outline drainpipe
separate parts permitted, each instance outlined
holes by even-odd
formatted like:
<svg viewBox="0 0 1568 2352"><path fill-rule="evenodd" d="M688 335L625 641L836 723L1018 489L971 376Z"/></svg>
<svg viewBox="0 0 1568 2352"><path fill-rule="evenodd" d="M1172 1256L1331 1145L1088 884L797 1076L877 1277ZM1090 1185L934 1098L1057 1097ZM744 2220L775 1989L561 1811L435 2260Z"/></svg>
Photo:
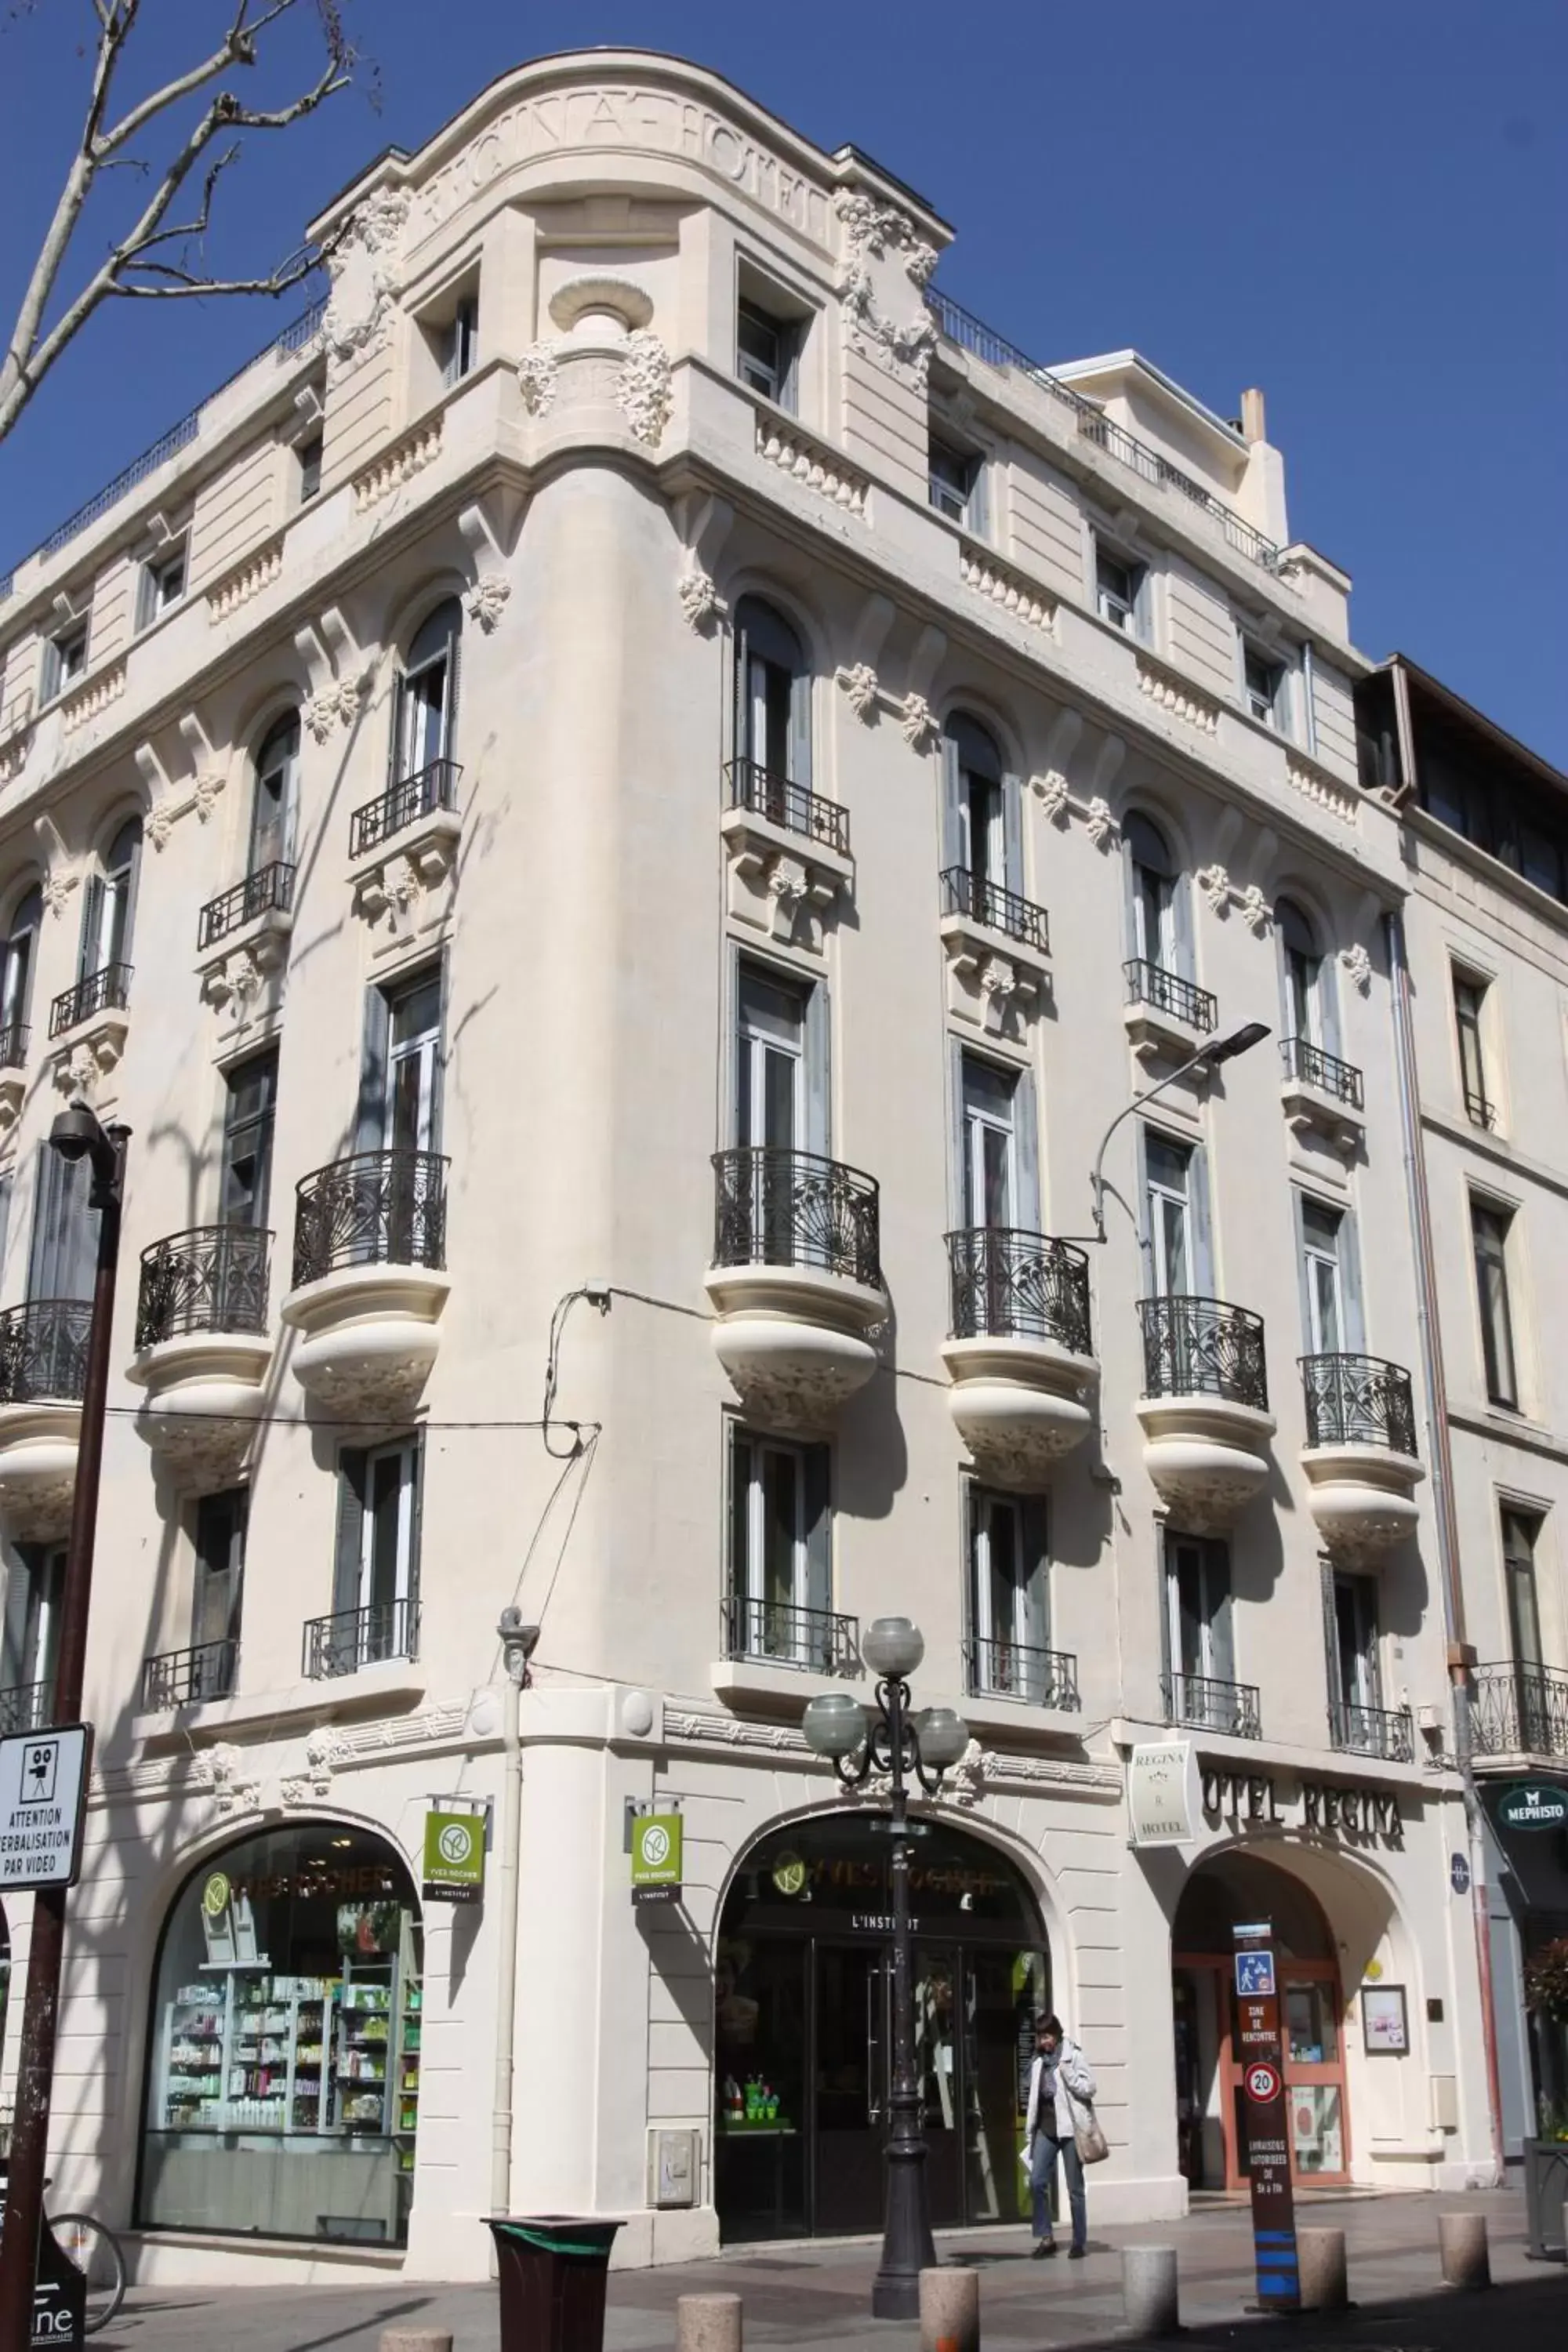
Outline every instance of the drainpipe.
<svg viewBox="0 0 1568 2352"><path fill-rule="evenodd" d="M506 1678L503 1692L503 1777L496 1878L501 1939L498 1965L498 2007L493 2083L490 2211L500 2216L510 2212L513 2134L512 2096L519 1916L521 1759L520 1727L521 1691L529 1684L528 1662L539 1639L539 1627L524 1625L515 1605L503 1608L498 1626Z"/></svg>
<svg viewBox="0 0 1568 2352"><path fill-rule="evenodd" d="M1486 1870L1485 1827L1474 1777L1469 1670L1475 1657L1468 1646L1444 1367L1438 1316L1429 1192L1420 1120L1408 970L1402 918L1396 910L1384 917L1391 979L1404 1161L1416 1258L1417 1312L1450 1685L1466 1821L1493 2158L1497 2186L1502 2183L1504 2165L1500 2084L1495 2017Z"/></svg>

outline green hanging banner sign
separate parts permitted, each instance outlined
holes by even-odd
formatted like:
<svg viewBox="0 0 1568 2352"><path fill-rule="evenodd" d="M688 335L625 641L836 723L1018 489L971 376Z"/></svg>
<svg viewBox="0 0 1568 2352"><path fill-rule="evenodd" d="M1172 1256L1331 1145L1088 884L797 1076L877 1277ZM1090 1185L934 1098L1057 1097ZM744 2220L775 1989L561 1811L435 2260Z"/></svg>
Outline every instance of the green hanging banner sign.
<svg viewBox="0 0 1568 2352"><path fill-rule="evenodd" d="M638 1815L633 1822L631 1855L633 1904L676 1901L682 1890L683 1824L679 1812Z"/></svg>
<svg viewBox="0 0 1568 2352"><path fill-rule="evenodd" d="M426 1819L423 1856L423 1898L456 1904L480 1901L484 1889L486 1815L482 1812L431 1811Z"/></svg>

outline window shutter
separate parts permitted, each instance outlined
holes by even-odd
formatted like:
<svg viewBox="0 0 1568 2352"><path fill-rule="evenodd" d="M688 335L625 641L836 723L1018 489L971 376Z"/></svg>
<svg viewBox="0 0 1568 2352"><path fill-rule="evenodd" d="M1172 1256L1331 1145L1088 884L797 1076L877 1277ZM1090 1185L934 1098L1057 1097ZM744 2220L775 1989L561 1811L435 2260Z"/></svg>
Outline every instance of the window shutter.
<svg viewBox="0 0 1568 2352"><path fill-rule="evenodd" d="M9 1236L9 1225L15 1179L13 1173L7 1173L0 1179L0 1284L4 1284L5 1254Z"/></svg>
<svg viewBox="0 0 1568 2352"><path fill-rule="evenodd" d="M1325 1050L1337 1057L1342 1054L1338 992L1335 979L1335 960L1331 954L1325 954L1320 962L1314 983L1314 991Z"/></svg>
<svg viewBox="0 0 1568 2352"><path fill-rule="evenodd" d="M461 628L460 607L454 603L447 647L447 667L443 714L442 742L444 757L456 759L461 661Z"/></svg>
<svg viewBox="0 0 1568 2352"><path fill-rule="evenodd" d="M419 1599L422 1528L424 1450L422 1437L416 1434L409 1442L411 1492L409 1532L409 1553L405 1581L409 1611L408 1631L410 1657L417 1654L417 1614Z"/></svg>
<svg viewBox="0 0 1568 2352"><path fill-rule="evenodd" d="M1037 1234L1043 1231L1039 1166L1038 1108L1036 1081L1032 1070L1020 1074L1014 1091L1013 1108L1017 1226L1023 1231Z"/></svg>
<svg viewBox="0 0 1568 2352"><path fill-rule="evenodd" d="M1350 1353L1363 1353L1366 1344L1359 1242L1353 1213L1348 1210L1342 1216L1337 1232L1345 1348Z"/></svg>
<svg viewBox="0 0 1568 2352"><path fill-rule="evenodd" d="M950 1113L949 1117L951 1220L952 1230L966 1230L968 1215L966 1201L966 1160L968 1136L965 1108L964 1060L963 1047L957 1039L949 1037L949 1071Z"/></svg>
<svg viewBox="0 0 1568 2352"><path fill-rule="evenodd" d="M1302 1353L1311 1353L1314 1348L1310 1290L1303 1218L1304 1196L1300 1187L1292 1185L1291 1190L1292 1210L1300 1303Z"/></svg>
<svg viewBox="0 0 1568 2352"><path fill-rule="evenodd" d="M1192 895L1190 878L1184 872L1178 872L1172 880L1172 917L1176 971L1180 976L1190 982L1195 982L1195 953L1193 931Z"/></svg>
<svg viewBox="0 0 1568 2352"><path fill-rule="evenodd" d="M1321 1562L1321 1583L1323 1617L1325 1668L1331 1722L1342 1696L1344 1683L1339 1640L1336 1575L1331 1562L1325 1559Z"/></svg>
<svg viewBox="0 0 1568 2352"><path fill-rule="evenodd" d="M1123 885L1125 935L1125 959L1130 960L1142 959L1145 952L1139 928L1134 856L1124 830L1121 848ZM1149 960L1157 961L1157 950Z"/></svg>
<svg viewBox="0 0 1568 2352"><path fill-rule="evenodd" d="M1025 1578L1024 1640L1030 1648L1044 1649L1050 1647L1048 1529L1045 1495L1027 1495L1020 1497L1020 1516Z"/></svg>
<svg viewBox="0 0 1568 2352"><path fill-rule="evenodd" d="M1024 892L1023 804L1021 779L1015 773L1006 772L1002 780L1005 877L1007 889L1021 897Z"/></svg>
<svg viewBox="0 0 1568 2352"><path fill-rule="evenodd" d="M793 667L791 688L789 772L791 781L809 787L812 775L812 714L813 679L810 671L801 663Z"/></svg>
<svg viewBox="0 0 1568 2352"><path fill-rule="evenodd" d="M1229 1555L1224 1541L1207 1538L1204 1544L1205 1578L1209 1615L1211 1672L1214 1678L1225 1682L1236 1681Z"/></svg>
<svg viewBox="0 0 1568 2352"><path fill-rule="evenodd" d="M24 1683L26 1666L26 1652L30 1586L34 1576L32 1548L15 1545L6 1574L4 1625L3 1663L0 1666L5 1688L16 1688Z"/></svg>
<svg viewBox="0 0 1568 2352"><path fill-rule="evenodd" d="M1159 1624L1162 1688L1168 1707L1171 1700L1173 1670L1177 1662L1173 1656L1172 1621L1175 1601L1173 1588L1175 1568L1169 1528L1161 1528L1156 1534L1156 1555L1158 1565Z"/></svg>
<svg viewBox="0 0 1568 2352"><path fill-rule="evenodd" d="M829 1448L823 1443L803 1448L803 1465L806 1565L805 1605L809 1610L826 1612L832 1608L831 1517L829 1485L830 1465Z"/></svg>
<svg viewBox="0 0 1568 2352"><path fill-rule="evenodd" d="M1211 1297L1215 1295L1216 1276L1214 1260L1208 1163L1205 1146L1194 1144L1188 1161L1188 1188L1190 1213L1193 1276L1196 1296Z"/></svg>
<svg viewBox="0 0 1568 2352"><path fill-rule="evenodd" d="M406 678L400 667L395 681L391 703L392 723L388 744L387 780L389 786L401 782L411 770L405 753L405 740L408 723L409 691Z"/></svg>
<svg viewBox="0 0 1568 2352"><path fill-rule="evenodd" d="M962 793L962 764L959 746L951 732L944 732L942 745L943 796L942 835L942 864L944 868L961 867L963 863L963 834L961 812Z"/></svg>
<svg viewBox="0 0 1568 2352"><path fill-rule="evenodd" d="M729 1491L729 1557L727 1591L730 1595L743 1599L748 1592L748 1529L750 1492L752 1475L752 1440L742 1424L732 1421L729 1424L728 1465ZM731 1621L739 1629L739 1618Z"/></svg>
<svg viewBox="0 0 1568 2352"><path fill-rule="evenodd" d="M990 531L990 494L989 467L984 457L973 459L972 477L965 505L964 527L973 537L985 539Z"/></svg>
<svg viewBox="0 0 1568 2352"><path fill-rule="evenodd" d="M807 1150L825 1158L831 1155L831 1013L828 985L825 979L815 982L806 1000L805 1029Z"/></svg>
<svg viewBox="0 0 1568 2352"><path fill-rule="evenodd" d="M1153 1235L1147 1147L1149 1129L1145 1120L1137 1118L1133 1122L1135 1139L1135 1198L1132 1203L1140 1252L1142 1276L1142 1296L1148 1297L1154 1296L1154 1275Z"/></svg>
<svg viewBox="0 0 1568 2352"><path fill-rule="evenodd" d="M746 606L743 601L736 617L733 634L734 669L733 674L733 729L732 757L739 761L752 758L752 733L749 696L750 634Z"/></svg>
<svg viewBox="0 0 1568 2352"><path fill-rule="evenodd" d="M331 1612L338 1614L359 1608L360 1601L366 1477L366 1448L345 1445L339 1453L339 1500Z"/></svg>
<svg viewBox="0 0 1568 2352"><path fill-rule="evenodd" d="M439 990L439 1025L432 1056L429 1147L432 1153L439 1154L442 1149L447 1040L449 1035L450 959L443 952L437 969Z"/></svg>
<svg viewBox="0 0 1568 2352"><path fill-rule="evenodd" d="M778 405L792 415L798 413L800 354L805 331L803 321L775 321L781 363L778 389Z"/></svg>
<svg viewBox="0 0 1568 2352"><path fill-rule="evenodd" d="M135 929L142 846L142 829L138 824L136 841L124 876L121 917L117 953L111 960L130 963L133 959Z"/></svg>
<svg viewBox="0 0 1568 2352"><path fill-rule="evenodd" d="M87 1202L91 1180L89 1161L67 1162L46 1143L39 1144L27 1291L28 1299L68 1298L84 1300L91 1297L96 1259L97 1221Z"/></svg>
<svg viewBox="0 0 1568 2352"><path fill-rule="evenodd" d="M89 876L84 898L82 927L79 957L79 979L84 980L99 969L101 960L100 943L103 930L105 887L104 877L96 872Z"/></svg>
<svg viewBox="0 0 1568 2352"><path fill-rule="evenodd" d="M362 1152L378 1150L384 1147L386 1129L386 1100L390 1018L388 1001L383 990L373 986L365 992L361 1074L356 1121L355 1150Z"/></svg>

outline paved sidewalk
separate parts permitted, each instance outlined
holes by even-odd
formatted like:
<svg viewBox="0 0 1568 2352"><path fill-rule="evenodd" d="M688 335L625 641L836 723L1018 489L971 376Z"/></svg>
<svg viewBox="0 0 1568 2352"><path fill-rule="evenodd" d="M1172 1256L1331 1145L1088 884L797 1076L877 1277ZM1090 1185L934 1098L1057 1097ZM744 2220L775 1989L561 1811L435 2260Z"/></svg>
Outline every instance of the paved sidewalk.
<svg viewBox="0 0 1568 2352"><path fill-rule="evenodd" d="M1336 2322L1310 2316L1289 2326L1290 2352L1472 2352L1476 2336L1507 2339L1510 2352L1562 2352L1568 2340L1568 2273L1526 2259L1521 2196L1499 2192L1461 2197L1411 2196L1310 2200L1297 2218L1345 2231L1353 2311ZM972 2261L981 2269L983 2340L1007 2352L1042 2352L1117 2337L1121 2325L1120 2247L1130 2242L1174 2242L1179 2248L1183 2319L1194 2352L1277 2336L1281 2322L1247 2316L1253 2292L1249 2218L1245 2206L1203 2210L1181 2223L1091 2231L1089 2261L1032 2263L1024 2231L944 2234L939 2244L943 2259ZM375 2352L381 2328L395 2325L451 2328L455 2352L500 2352L495 2287L387 2284L378 2287L134 2290L115 2326L95 2342L103 2352ZM735 2252L710 2263L611 2273L605 2352L670 2352L676 2297L687 2292L733 2289L743 2294L748 2345L786 2343L832 2352L916 2352L918 2328L868 2319L868 2290L878 2254L875 2244L815 2242ZM1487 2212L1497 2294L1484 2299L1449 2294L1440 2286L1436 2218L1443 2209Z"/></svg>

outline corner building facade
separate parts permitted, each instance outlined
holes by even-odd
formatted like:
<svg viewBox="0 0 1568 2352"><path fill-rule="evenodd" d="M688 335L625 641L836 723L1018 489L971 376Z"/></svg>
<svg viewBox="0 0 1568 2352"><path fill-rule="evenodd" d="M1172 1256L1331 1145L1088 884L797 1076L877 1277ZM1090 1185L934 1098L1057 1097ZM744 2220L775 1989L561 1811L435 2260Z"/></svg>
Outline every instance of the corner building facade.
<svg viewBox="0 0 1568 2352"><path fill-rule="evenodd" d="M1358 785L1345 576L1290 533L1258 395L1228 424L1130 352L1047 372L931 289L946 224L852 148L825 155L712 75L658 57L594 53L508 74L414 155L387 155L341 197L331 299L204 408L193 435L16 573L0 613L8 1218L0 1465L12 1719L47 1721L50 1615L75 1456L86 1225L43 1138L73 1091L135 1131L89 1675L99 1741L87 1874L73 1904L51 2167L60 2197L129 2227L143 2280L399 2262L412 2277L482 2274L490 2208L506 1716L497 1612L542 1628L521 1715L510 2209L627 2214L617 2260L674 2260L745 2238L877 2225L887 2049L882 1850L799 1730L814 1690L868 1686L858 1628L900 1612L924 1629L917 1699L959 1706L973 1733L921 1850L917 2006L938 2221L1018 2219L1019 2034L1049 2001L1089 2049L1112 2156L1093 2184L1102 2219L1157 2218L1245 2175L1225 1959L1231 1923L1269 1906L1286 1958L1295 2158L1301 2175L1398 2188L1464 2184L1489 2161L1475 1949L1447 1866L1465 1836L1432 1575L1384 916L1405 892L1395 812ZM1126 1757L1173 1726L1200 1753L1204 1814L1184 1851L1130 1851ZM421 1898L422 1823L437 1799L491 1811L488 1898L460 1909ZM681 1901L633 1907L628 1809L681 1811ZM1161 1081L1106 1154L1106 1244L1088 1241L1096 1149L1135 1091ZM1404 2037L1363 2019L1366 1988L1404 1990ZM1258 1023L1270 1037L1183 1076L1204 1045ZM6 1923L19 1989L26 1904Z"/></svg>

